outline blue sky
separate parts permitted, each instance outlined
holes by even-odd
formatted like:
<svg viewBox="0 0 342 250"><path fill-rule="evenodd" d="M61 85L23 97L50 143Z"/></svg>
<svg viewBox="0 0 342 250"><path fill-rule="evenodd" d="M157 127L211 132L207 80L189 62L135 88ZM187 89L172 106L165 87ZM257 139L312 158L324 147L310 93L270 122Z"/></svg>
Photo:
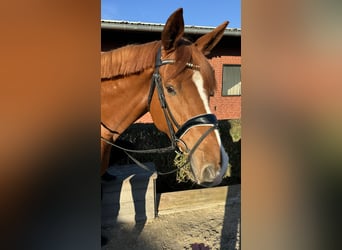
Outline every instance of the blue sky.
<svg viewBox="0 0 342 250"><path fill-rule="evenodd" d="M155 23L165 23L170 14L172 14L177 8L182 7L184 19L186 25L209 26L217 26L227 20L229 23L228 28L241 28L241 0L101 0L101 19L112 20L120 20Z"/></svg>

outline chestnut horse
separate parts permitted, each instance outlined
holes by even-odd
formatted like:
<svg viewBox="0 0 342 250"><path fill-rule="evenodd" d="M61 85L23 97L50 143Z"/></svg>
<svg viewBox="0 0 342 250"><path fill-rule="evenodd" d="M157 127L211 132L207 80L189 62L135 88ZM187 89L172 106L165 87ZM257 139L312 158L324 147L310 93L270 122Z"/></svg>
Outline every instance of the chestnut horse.
<svg viewBox="0 0 342 250"><path fill-rule="evenodd" d="M194 181L198 184L204 186L213 186L220 183L228 165L228 157L222 146L218 130L216 117L210 112L209 101L210 94L214 92L216 85L214 72L206 57L222 37L228 22L222 24L209 33L201 36L194 44L183 38L184 31L183 10L178 8L168 19L161 35L161 40L140 45L130 45L114 50L101 53L101 138L101 174L104 174L108 166L111 146L107 141L113 142L133 123L145 113L150 112L154 123L159 130L167 134L173 143L181 152L188 154Z"/></svg>

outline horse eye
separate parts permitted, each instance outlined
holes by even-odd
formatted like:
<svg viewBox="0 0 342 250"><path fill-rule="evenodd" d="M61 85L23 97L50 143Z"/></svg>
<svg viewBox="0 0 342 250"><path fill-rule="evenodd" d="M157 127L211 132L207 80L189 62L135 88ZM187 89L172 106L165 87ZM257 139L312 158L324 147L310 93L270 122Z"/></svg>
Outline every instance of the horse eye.
<svg viewBox="0 0 342 250"><path fill-rule="evenodd" d="M176 94L176 92L173 86L168 85L167 87L166 85L166 89L169 94L174 95Z"/></svg>

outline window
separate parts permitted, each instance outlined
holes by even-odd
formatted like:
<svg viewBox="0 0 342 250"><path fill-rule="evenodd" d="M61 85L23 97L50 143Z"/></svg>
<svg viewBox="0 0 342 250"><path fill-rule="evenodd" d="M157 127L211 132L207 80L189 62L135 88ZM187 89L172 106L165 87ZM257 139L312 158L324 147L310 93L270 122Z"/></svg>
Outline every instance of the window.
<svg viewBox="0 0 342 250"><path fill-rule="evenodd" d="M223 83L222 90L222 96L228 96L241 95L241 65L223 65L223 78L222 85Z"/></svg>

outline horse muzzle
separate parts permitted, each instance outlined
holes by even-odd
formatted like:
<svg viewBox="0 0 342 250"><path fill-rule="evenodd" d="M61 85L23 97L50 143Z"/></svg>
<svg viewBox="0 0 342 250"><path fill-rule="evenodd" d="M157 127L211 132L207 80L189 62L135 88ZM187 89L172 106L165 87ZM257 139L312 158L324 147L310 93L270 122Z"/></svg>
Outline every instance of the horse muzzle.
<svg viewBox="0 0 342 250"><path fill-rule="evenodd" d="M222 182L223 177L225 174L227 170L228 164L228 156L223 147L221 145L220 153L221 151L221 161L219 170L215 170L217 169L214 164L209 164L205 165L197 178L194 175L195 182L199 185L205 187L210 187L218 185Z"/></svg>

